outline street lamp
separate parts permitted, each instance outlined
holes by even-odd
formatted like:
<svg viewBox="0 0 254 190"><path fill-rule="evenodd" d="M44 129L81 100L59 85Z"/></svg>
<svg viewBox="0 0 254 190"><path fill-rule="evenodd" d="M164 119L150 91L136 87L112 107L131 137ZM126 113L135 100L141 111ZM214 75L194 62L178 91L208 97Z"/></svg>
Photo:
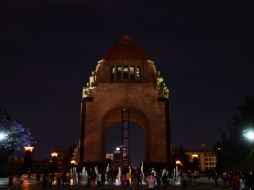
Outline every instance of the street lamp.
<svg viewBox="0 0 254 190"><path fill-rule="evenodd" d="M51 155L52 159L53 158L58 156L58 153L56 152L52 152Z"/></svg>
<svg viewBox="0 0 254 190"><path fill-rule="evenodd" d="M6 132L2 132L1 130L0 135L0 142L5 140L6 138L7 140L8 134Z"/></svg>
<svg viewBox="0 0 254 190"><path fill-rule="evenodd" d="M70 172L70 178L71 176L70 181L70 185L72 186L77 184L76 177L77 179L77 167L76 169L77 165L77 161L73 159L69 162L71 163Z"/></svg>
<svg viewBox="0 0 254 190"><path fill-rule="evenodd" d="M176 165L180 165L181 167L182 163L180 160L176 160L175 163Z"/></svg>
<svg viewBox="0 0 254 190"><path fill-rule="evenodd" d="M193 154L192 155L193 160L194 158L198 158L199 156L199 155L195 153Z"/></svg>
<svg viewBox="0 0 254 190"><path fill-rule="evenodd" d="M249 128L244 130L243 129L243 134L244 138L250 141L250 142L254 142L254 129L253 128Z"/></svg>
<svg viewBox="0 0 254 190"><path fill-rule="evenodd" d="M58 170L57 163L57 159L58 153L56 152L52 152L51 154L52 160L51 164L53 164L51 166L52 172L56 172Z"/></svg>
<svg viewBox="0 0 254 190"><path fill-rule="evenodd" d="M24 149L25 153L24 158L24 168L26 172L30 172L32 163L32 155L31 155L33 151L34 147L32 146L25 146Z"/></svg>
<svg viewBox="0 0 254 190"><path fill-rule="evenodd" d="M25 146L24 148L25 152L27 152L32 153L34 148L33 146Z"/></svg>
<svg viewBox="0 0 254 190"><path fill-rule="evenodd" d="M77 164L76 160L73 159L70 161L71 165L77 165Z"/></svg>

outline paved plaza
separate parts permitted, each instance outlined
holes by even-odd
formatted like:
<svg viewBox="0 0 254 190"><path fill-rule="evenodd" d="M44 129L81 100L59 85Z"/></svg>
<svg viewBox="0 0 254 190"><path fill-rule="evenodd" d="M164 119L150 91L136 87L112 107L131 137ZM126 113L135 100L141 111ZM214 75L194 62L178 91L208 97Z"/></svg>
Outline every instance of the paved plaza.
<svg viewBox="0 0 254 190"><path fill-rule="evenodd" d="M233 188L228 184L222 184L222 182L220 182L218 187L215 186L214 181L210 181L206 178L205 177L201 177L196 185L194 186L190 184L187 188L187 189L206 190L204 189L211 190L218 190L223 189L228 190ZM59 187L53 186L53 188L51 189L58 190L73 189L90 190L88 189L97 190L95 189L102 190L114 190L143 190L147 189L147 186L141 186L128 188L128 187L123 188L116 186L107 186L93 187L89 188L84 186L72 187ZM27 181L25 180L23 184L19 186L18 185L17 183L14 183L13 190L43 190L43 188L41 184L36 184L35 181ZM0 178L0 190L7 190L8 179L6 178ZM179 186L172 186L172 185L168 187L168 190L179 190L182 188ZM163 187L161 186L160 190L163 190Z"/></svg>

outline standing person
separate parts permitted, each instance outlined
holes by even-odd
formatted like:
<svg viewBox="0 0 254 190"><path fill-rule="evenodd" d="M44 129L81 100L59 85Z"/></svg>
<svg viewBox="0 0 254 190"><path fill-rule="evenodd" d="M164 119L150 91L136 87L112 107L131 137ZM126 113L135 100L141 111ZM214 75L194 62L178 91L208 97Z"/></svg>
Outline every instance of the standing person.
<svg viewBox="0 0 254 190"><path fill-rule="evenodd" d="M238 174L235 174L232 179L232 190L240 190L240 179Z"/></svg>
<svg viewBox="0 0 254 190"><path fill-rule="evenodd" d="M156 179L152 173L150 173L150 174L146 179L148 183L148 189L150 190L154 190L155 189L155 185Z"/></svg>
<svg viewBox="0 0 254 190"><path fill-rule="evenodd" d="M250 178L250 188L253 189L254 189L254 175L252 171Z"/></svg>
<svg viewBox="0 0 254 190"><path fill-rule="evenodd" d="M218 179L219 177L216 171L214 174L214 176L215 186L218 187L219 186L218 183Z"/></svg>
<svg viewBox="0 0 254 190"><path fill-rule="evenodd" d="M249 189L253 190L251 189L254 189L254 176L253 172L251 172L247 175L246 181L246 185Z"/></svg>
<svg viewBox="0 0 254 190"><path fill-rule="evenodd" d="M159 174L158 173L155 175L156 181L156 189L159 190L160 190L161 182L161 178Z"/></svg>
<svg viewBox="0 0 254 190"><path fill-rule="evenodd" d="M43 189L47 188L48 178L47 174L44 174L43 177L42 181L43 187Z"/></svg>
<svg viewBox="0 0 254 190"><path fill-rule="evenodd" d="M13 186L13 176L14 175L10 174L8 180L8 190L12 190Z"/></svg>
<svg viewBox="0 0 254 190"><path fill-rule="evenodd" d="M121 187L124 188L126 184L126 176L124 172L121 174L120 180L121 182Z"/></svg>
<svg viewBox="0 0 254 190"><path fill-rule="evenodd" d="M101 186L102 176L102 174L100 173L98 173L97 178L97 186Z"/></svg>
<svg viewBox="0 0 254 190"><path fill-rule="evenodd" d="M89 168L88 171L88 178L87 187L91 187L92 177L93 173L92 168Z"/></svg>
<svg viewBox="0 0 254 190"><path fill-rule="evenodd" d="M131 187L131 174L132 173L128 172L126 174L126 183L127 187Z"/></svg>
<svg viewBox="0 0 254 190"><path fill-rule="evenodd" d="M38 173L40 172L36 173L36 181L38 185L40 182L40 173Z"/></svg>
<svg viewBox="0 0 254 190"><path fill-rule="evenodd" d="M168 185L168 178L167 173L164 173L162 177L163 189L166 190Z"/></svg>
<svg viewBox="0 0 254 190"><path fill-rule="evenodd" d="M19 190L21 187L22 182L23 184L22 176L18 173L16 176L17 185L17 189Z"/></svg>
<svg viewBox="0 0 254 190"><path fill-rule="evenodd" d="M187 187L187 185L188 177L186 173L182 173L181 176L181 187L182 189L186 189Z"/></svg>

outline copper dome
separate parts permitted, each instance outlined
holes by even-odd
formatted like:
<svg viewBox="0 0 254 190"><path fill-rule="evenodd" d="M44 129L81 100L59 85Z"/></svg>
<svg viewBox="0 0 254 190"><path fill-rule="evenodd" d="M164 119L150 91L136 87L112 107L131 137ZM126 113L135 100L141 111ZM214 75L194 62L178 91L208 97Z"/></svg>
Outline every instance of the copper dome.
<svg viewBox="0 0 254 190"><path fill-rule="evenodd" d="M133 42L132 38L127 35L125 35L121 37L119 42L114 47L110 49L106 55L103 58L109 61L116 60L146 60L148 59L148 55L139 47Z"/></svg>

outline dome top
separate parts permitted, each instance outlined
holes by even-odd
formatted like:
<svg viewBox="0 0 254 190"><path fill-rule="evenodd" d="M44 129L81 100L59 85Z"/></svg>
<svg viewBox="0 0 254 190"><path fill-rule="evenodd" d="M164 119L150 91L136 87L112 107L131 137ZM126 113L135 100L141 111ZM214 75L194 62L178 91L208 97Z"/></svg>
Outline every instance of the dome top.
<svg viewBox="0 0 254 190"><path fill-rule="evenodd" d="M116 60L144 60L148 59L148 55L139 47L133 42L132 38L127 35L125 35L121 37L119 42L112 48L108 51L108 53L103 58L109 61Z"/></svg>

